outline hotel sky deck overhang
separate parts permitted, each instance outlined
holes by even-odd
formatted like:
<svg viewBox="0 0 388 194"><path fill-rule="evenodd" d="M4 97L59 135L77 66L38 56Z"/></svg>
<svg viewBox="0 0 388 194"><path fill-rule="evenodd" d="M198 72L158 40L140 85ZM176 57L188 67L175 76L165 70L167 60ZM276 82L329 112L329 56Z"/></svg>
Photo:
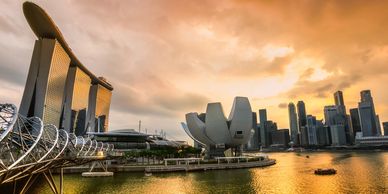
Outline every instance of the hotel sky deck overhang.
<svg viewBox="0 0 388 194"><path fill-rule="evenodd" d="M46 38L55 39L58 41L69 56L71 60L71 65L79 67L83 71L92 79L93 84L99 84L112 91L113 89L112 85L102 79L101 79L96 76L85 67L79 60L75 55L65 40L62 34L59 29L54 22L46 12L41 8L35 4L31 2L25 2L23 5L23 11L29 25L34 33L39 39Z"/></svg>

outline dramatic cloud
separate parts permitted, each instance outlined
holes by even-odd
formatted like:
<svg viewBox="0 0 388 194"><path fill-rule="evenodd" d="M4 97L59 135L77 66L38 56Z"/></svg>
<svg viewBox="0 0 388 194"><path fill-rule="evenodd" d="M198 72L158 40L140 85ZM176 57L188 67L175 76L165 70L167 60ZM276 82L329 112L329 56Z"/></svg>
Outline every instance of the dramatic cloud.
<svg viewBox="0 0 388 194"><path fill-rule="evenodd" d="M370 1L252 1L218 1L214 0L202 1L180 0L140 1L74 1L43 1L35 1L50 14L59 27L71 47L82 62L92 71L107 78L115 88L113 95L110 127L115 128L136 128L139 119L151 131L163 129L172 136L187 139L179 125L186 112L195 111L204 112L207 102L220 101L224 104L226 113L235 95L250 97L253 109L267 108L271 119L277 121L280 128L288 128L288 114L285 108L289 101L305 100L308 114L314 114L321 118L324 105L333 104L332 94L337 90L343 90L347 107L355 107L359 98L359 90L371 89L381 121L388 121L388 95L385 84L388 80L388 25L387 2L374 0ZM0 10L0 81L3 85L0 89L1 100L19 104L27 74L35 38L23 16L21 6L23 2L9 0L2 3Z"/></svg>
<svg viewBox="0 0 388 194"><path fill-rule="evenodd" d="M280 103L278 106L279 108L284 109L288 107L288 104L286 103Z"/></svg>

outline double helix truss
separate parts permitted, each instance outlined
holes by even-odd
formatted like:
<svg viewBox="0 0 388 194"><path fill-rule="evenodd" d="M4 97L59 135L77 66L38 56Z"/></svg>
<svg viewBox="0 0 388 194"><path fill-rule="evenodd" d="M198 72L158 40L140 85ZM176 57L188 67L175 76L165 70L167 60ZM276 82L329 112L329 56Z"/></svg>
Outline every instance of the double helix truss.
<svg viewBox="0 0 388 194"><path fill-rule="evenodd" d="M68 133L67 131L60 129L53 125L44 125L41 119L36 117L27 118L17 113L17 108L11 104L0 104L0 184L12 182L22 178L29 177L35 174L39 174L51 169L82 164L97 160L105 160L108 154L114 150L113 144L107 144L86 138L82 137L77 137L72 133Z"/></svg>

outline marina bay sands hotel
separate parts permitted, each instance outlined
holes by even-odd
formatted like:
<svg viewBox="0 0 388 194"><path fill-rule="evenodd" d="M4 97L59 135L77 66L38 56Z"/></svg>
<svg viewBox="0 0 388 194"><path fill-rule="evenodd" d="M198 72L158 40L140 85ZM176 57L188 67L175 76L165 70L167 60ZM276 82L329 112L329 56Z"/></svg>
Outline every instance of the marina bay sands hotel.
<svg viewBox="0 0 388 194"><path fill-rule="evenodd" d="M97 77L84 66L77 58L67 43L58 28L53 21L44 10L35 4L30 2L23 3L23 12L32 30L38 38L35 42L33 53L26 83L20 107L19 113L27 117L35 116L41 118L45 124L52 124L69 132L73 132L77 135L83 135L87 132L106 132L108 129L109 113L111 98L113 87L102 77Z"/></svg>

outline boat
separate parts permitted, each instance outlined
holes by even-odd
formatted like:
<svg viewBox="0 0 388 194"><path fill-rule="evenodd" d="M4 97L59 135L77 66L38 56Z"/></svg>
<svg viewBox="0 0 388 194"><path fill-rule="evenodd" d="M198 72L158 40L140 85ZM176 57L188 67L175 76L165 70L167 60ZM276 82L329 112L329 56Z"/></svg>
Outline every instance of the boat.
<svg viewBox="0 0 388 194"><path fill-rule="evenodd" d="M332 168L327 168L329 169L318 169L313 172L317 175L331 175L336 174L337 171L336 170Z"/></svg>

